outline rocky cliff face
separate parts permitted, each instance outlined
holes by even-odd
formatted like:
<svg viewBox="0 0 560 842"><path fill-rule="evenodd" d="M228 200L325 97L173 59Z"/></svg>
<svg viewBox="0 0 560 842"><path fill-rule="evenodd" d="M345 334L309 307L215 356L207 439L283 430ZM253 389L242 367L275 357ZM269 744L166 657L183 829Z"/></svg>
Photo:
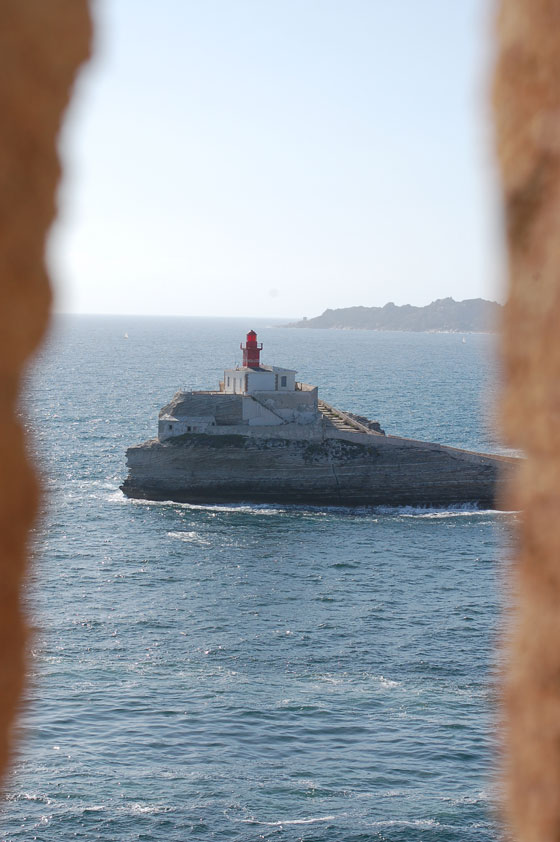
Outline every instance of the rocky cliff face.
<svg viewBox="0 0 560 842"><path fill-rule="evenodd" d="M227 502L238 501L289 503L316 505L384 505L441 506L468 503L489 507L498 505L503 474L511 469L513 460L468 452L442 446L392 437L372 436L371 445L333 438L315 441L297 441L278 438L258 438L242 435L215 435L193 434L162 442L155 439L127 450L129 474L121 489L130 497L191 502Z"/></svg>

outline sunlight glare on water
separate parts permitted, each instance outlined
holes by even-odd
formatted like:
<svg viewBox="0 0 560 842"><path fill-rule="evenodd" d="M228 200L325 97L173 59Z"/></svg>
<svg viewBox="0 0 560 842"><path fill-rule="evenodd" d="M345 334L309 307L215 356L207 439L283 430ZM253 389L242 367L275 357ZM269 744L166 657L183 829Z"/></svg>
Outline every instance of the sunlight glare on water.
<svg viewBox="0 0 560 842"><path fill-rule="evenodd" d="M27 602L33 628L27 698L19 726L23 738L3 804L3 840L22 840L268 840L354 842L365 840L482 842L498 838L492 810L492 647L498 612L498 560L514 515L459 507L450 510L301 508L287 506L197 505L125 500L118 488L125 475L125 447L155 435L158 410L180 386L212 388L237 355L240 338L253 326L265 344L264 361L298 369L298 378L319 385L322 396L336 406L377 419L388 432L489 451L497 448L485 424L484 402L495 384L491 337L443 335L294 330L232 320L75 317L60 320L30 375L25 400L48 495L44 522L36 535L37 552Z"/></svg>

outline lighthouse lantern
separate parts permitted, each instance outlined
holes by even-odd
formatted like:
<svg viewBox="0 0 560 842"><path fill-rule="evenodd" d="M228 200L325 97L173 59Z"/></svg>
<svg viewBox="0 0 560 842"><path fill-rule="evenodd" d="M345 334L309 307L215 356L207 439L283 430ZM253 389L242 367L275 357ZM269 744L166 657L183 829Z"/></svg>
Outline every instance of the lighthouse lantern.
<svg viewBox="0 0 560 842"><path fill-rule="evenodd" d="M241 343L240 347L243 352L243 367L258 369L260 366L260 353L263 346L257 342L257 335L255 331L252 330L247 333L245 347Z"/></svg>

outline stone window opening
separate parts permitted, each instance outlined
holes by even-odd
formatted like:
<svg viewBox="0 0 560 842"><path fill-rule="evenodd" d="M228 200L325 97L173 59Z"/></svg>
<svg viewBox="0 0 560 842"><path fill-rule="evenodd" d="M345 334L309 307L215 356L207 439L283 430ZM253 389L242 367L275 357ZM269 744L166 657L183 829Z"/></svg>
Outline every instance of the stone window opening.
<svg viewBox="0 0 560 842"><path fill-rule="evenodd" d="M281 387L286 387L287 385L287 376L281 376Z"/></svg>

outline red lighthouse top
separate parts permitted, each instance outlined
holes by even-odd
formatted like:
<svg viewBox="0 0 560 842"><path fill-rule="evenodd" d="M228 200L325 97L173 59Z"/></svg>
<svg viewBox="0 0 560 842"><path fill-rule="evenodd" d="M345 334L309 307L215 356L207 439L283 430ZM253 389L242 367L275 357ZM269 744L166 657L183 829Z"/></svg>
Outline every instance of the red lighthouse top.
<svg viewBox="0 0 560 842"><path fill-rule="evenodd" d="M260 353L263 346L257 342L257 335L255 331L251 330L246 337L246 344L244 347L241 343L240 347L243 351L243 366L251 368L260 368Z"/></svg>

